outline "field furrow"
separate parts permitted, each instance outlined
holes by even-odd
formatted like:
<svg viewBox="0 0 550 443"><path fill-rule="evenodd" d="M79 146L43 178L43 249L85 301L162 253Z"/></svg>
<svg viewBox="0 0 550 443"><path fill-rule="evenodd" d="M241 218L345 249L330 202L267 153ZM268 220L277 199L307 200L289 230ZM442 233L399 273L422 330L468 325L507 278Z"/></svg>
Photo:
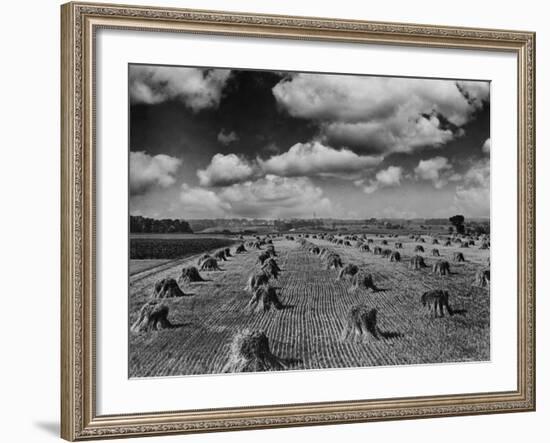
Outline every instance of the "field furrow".
<svg viewBox="0 0 550 443"><path fill-rule="evenodd" d="M464 263L452 263L452 255L459 248L438 246L442 257L431 257L431 245L425 245L423 256L428 267L420 270L408 269L409 259L415 255L413 242L403 238L402 261L397 263L354 247L338 245L319 239L310 241L338 253L344 262L356 264L363 272L371 273L378 290L351 290L350 278L338 279L338 271L326 269L322 259L299 245L297 241L277 239L274 243L278 255L276 259L283 272L277 280L271 280L285 309L256 312L247 308L251 295L245 288L249 275L260 268L258 261L259 250L250 250L220 263L221 271L201 272L205 282L183 285L182 289L188 296L163 300L169 307L169 318L175 328L149 333L130 333L129 375L133 377L220 373L229 356L231 342L236 333L245 329L265 331L272 353L286 360L290 369L316 369L462 361L479 361L489 359L489 294L487 290L472 288L471 283L477 269L486 263L488 252L471 249L459 250L467 257ZM178 278L183 266L196 265L197 255L163 264L130 277L129 322L134 322L142 305L150 298L156 281L165 278ZM350 309L360 303L377 310L379 338L372 337L341 339ZM455 315L435 319L420 303L421 293L433 289L448 290ZM438 259L451 262L451 275L439 276L431 273L431 265ZM373 245L392 249L393 240L384 245L377 239Z"/></svg>

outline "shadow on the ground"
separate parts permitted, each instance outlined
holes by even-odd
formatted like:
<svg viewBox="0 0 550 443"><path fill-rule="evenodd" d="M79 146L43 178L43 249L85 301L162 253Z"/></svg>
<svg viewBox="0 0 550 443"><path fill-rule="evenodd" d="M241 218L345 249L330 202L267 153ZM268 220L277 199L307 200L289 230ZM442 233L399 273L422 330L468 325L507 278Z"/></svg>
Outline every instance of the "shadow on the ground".
<svg viewBox="0 0 550 443"><path fill-rule="evenodd" d="M383 339L391 339L400 338L404 337L404 334L400 332L396 331L388 331L382 330L379 328L377 328L377 332L379 336Z"/></svg>
<svg viewBox="0 0 550 443"><path fill-rule="evenodd" d="M287 358L280 358L281 361L286 367L288 369L295 367L301 364L303 364L303 360L298 358L289 357Z"/></svg>
<svg viewBox="0 0 550 443"><path fill-rule="evenodd" d="M452 316L456 315L460 315L464 316L468 311L467 310L462 308L460 309L454 309L454 307L451 311L450 315Z"/></svg>
<svg viewBox="0 0 550 443"><path fill-rule="evenodd" d="M58 422L38 421L39 422L34 422L34 426L42 430L46 433L55 436L59 437L60 433L60 426Z"/></svg>

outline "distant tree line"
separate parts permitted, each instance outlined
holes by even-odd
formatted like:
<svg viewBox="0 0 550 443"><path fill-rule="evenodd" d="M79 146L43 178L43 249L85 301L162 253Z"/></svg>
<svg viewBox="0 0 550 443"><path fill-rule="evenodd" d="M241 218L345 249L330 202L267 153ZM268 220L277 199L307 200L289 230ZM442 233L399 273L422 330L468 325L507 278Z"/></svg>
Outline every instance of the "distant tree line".
<svg viewBox="0 0 550 443"><path fill-rule="evenodd" d="M449 219L441 218L433 218L431 219L426 219L424 222L424 224L429 225L446 225L449 221Z"/></svg>
<svg viewBox="0 0 550 443"><path fill-rule="evenodd" d="M160 220L138 216L130 216L130 232L133 233L194 233L187 221L175 219L160 219Z"/></svg>
<svg viewBox="0 0 550 443"><path fill-rule="evenodd" d="M487 223L475 223L473 222L468 224L466 228L467 233L471 235L475 235L490 234L490 225L487 221Z"/></svg>

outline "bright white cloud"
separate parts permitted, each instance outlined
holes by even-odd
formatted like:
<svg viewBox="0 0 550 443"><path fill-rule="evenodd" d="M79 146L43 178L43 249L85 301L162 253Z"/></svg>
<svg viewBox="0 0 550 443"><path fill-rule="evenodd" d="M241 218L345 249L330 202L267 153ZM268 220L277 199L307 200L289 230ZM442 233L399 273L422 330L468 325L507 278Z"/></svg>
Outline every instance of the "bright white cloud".
<svg viewBox="0 0 550 443"><path fill-rule="evenodd" d="M218 133L217 138L217 140L224 145L228 145L233 142L238 141L239 139L238 135L233 131L229 132L225 132L223 129Z"/></svg>
<svg viewBox="0 0 550 443"><path fill-rule="evenodd" d="M144 152L130 152L130 166L129 179L130 193L132 196L144 194L156 187L167 188L175 183L175 174L181 165L182 161L177 158L162 154L151 156Z"/></svg>
<svg viewBox="0 0 550 443"><path fill-rule="evenodd" d="M381 170L376 174L374 179L371 179L366 185L364 180L359 180L354 183L358 186L362 186L364 193L370 194L382 187L400 186L403 175L403 168L395 166L389 166L387 169Z"/></svg>
<svg viewBox="0 0 550 443"><path fill-rule="evenodd" d="M292 116L318 120L324 123L324 130L327 137L342 144L354 145L386 152L409 152L421 146L441 146L464 132L458 130L453 133L449 126L442 123L440 115L457 127L463 126L488 98L489 86L487 82L457 82L446 80L436 80L309 74L295 74L279 82L273 89L273 94L280 105Z"/></svg>
<svg viewBox="0 0 550 443"><path fill-rule="evenodd" d="M482 151L485 153L490 153L491 145L491 140L489 137L484 143L482 146Z"/></svg>
<svg viewBox="0 0 550 443"><path fill-rule="evenodd" d="M447 184L450 180L455 181L459 179L459 175L452 172L452 167L447 158L439 156L426 160L420 160L418 165L414 170L415 176L420 179L431 181L434 185L436 189L440 189Z"/></svg>
<svg viewBox="0 0 550 443"><path fill-rule="evenodd" d="M217 154L212 157L210 164L204 169L198 169L197 174L201 186L213 187L220 186L228 186L233 184L250 180L257 174L257 168L243 158L233 154Z"/></svg>
<svg viewBox="0 0 550 443"><path fill-rule="evenodd" d="M347 149L337 150L317 142L312 142L308 143L298 143L292 146L287 152L277 155L272 156L267 160L258 159L261 169L267 174L274 174L280 176L294 177L303 176L310 176L326 174L342 174L362 171L377 165L382 161L382 157L378 156L360 156Z"/></svg>
<svg viewBox="0 0 550 443"><path fill-rule="evenodd" d="M180 198L185 216L202 217L222 217L226 216L245 217L281 218L310 216L314 212L320 216L329 216L334 213L330 200L323 195L322 189L316 186L307 178L293 178L268 175L260 179L232 185L224 188L208 189L183 185Z"/></svg>
<svg viewBox="0 0 550 443"><path fill-rule="evenodd" d="M470 216L488 216L490 211L490 164L488 159L475 163L464 175L464 181L456 187L456 191L454 199L454 205L456 209Z"/></svg>
<svg viewBox="0 0 550 443"><path fill-rule="evenodd" d="M129 79L130 97L132 103L158 104L170 100L179 100L195 112L208 108L216 108L220 101L223 89L232 71L225 69L206 69L158 66L147 66L135 65L130 67Z"/></svg>
<svg viewBox="0 0 550 443"><path fill-rule="evenodd" d="M323 131L328 140L334 140L335 142L358 146L364 145L369 149L382 152L411 152L418 148L425 146L431 146L440 147L452 140L455 136L451 130L442 128L439 118L434 115L427 117L422 116L412 119L405 109L400 109L390 118L384 120L363 122L333 122L323 125Z"/></svg>
<svg viewBox="0 0 550 443"><path fill-rule="evenodd" d="M467 186L477 186L482 187L489 188L490 182L490 164L488 160L484 160L475 164L465 173L464 178L464 184Z"/></svg>
<svg viewBox="0 0 550 443"><path fill-rule="evenodd" d="M391 166L386 169L380 171L376 174L376 178L379 183L385 186L400 185L401 178L403 173L403 169L401 167Z"/></svg>
<svg viewBox="0 0 550 443"><path fill-rule="evenodd" d="M238 184L228 188L223 189L220 195L223 200L230 203L235 214L248 217L283 217L306 216L315 212L319 215L329 215L331 211L331 205L329 200L323 196L323 192L321 188L314 185L307 177L283 177L268 175L260 180Z"/></svg>
<svg viewBox="0 0 550 443"><path fill-rule="evenodd" d="M191 187L187 184L183 184L181 189L180 200L182 204L182 208L185 212L186 215L189 215L201 217L224 217L231 208L229 204L221 200L217 194L214 191L197 187Z"/></svg>
<svg viewBox="0 0 550 443"><path fill-rule="evenodd" d="M317 142L299 143L293 146L285 153L273 155L266 160L259 158L252 162L233 154L217 154L213 156L208 166L204 169L198 169L197 174L201 186L212 187L228 186L261 178L267 175L275 175L283 177L307 177L323 175L348 178L349 174L358 173L379 164L383 158L379 156L360 156L346 149L338 150L323 145Z"/></svg>

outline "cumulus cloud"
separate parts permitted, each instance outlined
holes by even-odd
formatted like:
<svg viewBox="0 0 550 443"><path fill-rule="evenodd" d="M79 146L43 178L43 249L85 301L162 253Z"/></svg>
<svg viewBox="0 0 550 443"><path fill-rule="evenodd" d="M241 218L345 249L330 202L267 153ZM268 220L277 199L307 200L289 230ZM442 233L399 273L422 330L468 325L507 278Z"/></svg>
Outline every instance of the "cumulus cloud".
<svg viewBox="0 0 550 443"><path fill-rule="evenodd" d="M389 166L387 169L381 170L375 175L375 178L370 180L367 185L363 180L356 181L355 184L362 187L365 193L370 194L382 187L400 186L403 175L403 168L395 166Z"/></svg>
<svg viewBox="0 0 550 443"><path fill-rule="evenodd" d="M315 211L318 214L329 215L331 205L329 200L323 196L323 192L321 188L314 185L307 177L283 177L268 175L263 178L254 182L247 182L224 189L221 193L221 198L230 203L235 214L247 217L283 217L306 216Z"/></svg>
<svg viewBox="0 0 550 443"><path fill-rule="evenodd" d="M489 137L484 143L482 146L482 152L486 153L490 153L491 145L491 140Z"/></svg>
<svg viewBox="0 0 550 443"><path fill-rule="evenodd" d="M229 204L221 200L217 194L214 191L197 187L192 187L184 183L181 190L180 196L180 200L183 205L183 208L187 214L196 215L200 217L223 217L231 208Z"/></svg>
<svg viewBox="0 0 550 443"><path fill-rule="evenodd" d="M377 120L365 122L333 122L323 125L323 131L326 138L330 141L356 146L367 145L366 148L377 152L411 152L418 148L425 146L431 146L440 147L454 139L458 134L447 128L443 128L440 120L437 115L411 117L405 108L399 110L390 118L383 120Z"/></svg>
<svg viewBox="0 0 550 443"><path fill-rule="evenodd" d="M130 67L129 78L130 99L133 104L143 103L148 104L156 104L171 100L179 100L195 112L208 108L216 108L219 104L222 95L222 91L232 71L225 69L209 69L174 67L158 66L147 66L135 65Z"/></svg>
<svg viewBox="0 0 550 443"><path fill-rule="evenodd" d="M386 169L380 171L376 174L376 178L379 183L385 186L400 185L400 183L403 171L402 167L391 166Z"/></svg>
<svg viewBox="0 0 550 443"><path fill-rule="evenodd" d="M318 142L311 142L309 143L298 143L292 146L287 152L277 155L272 156L267 160L258 159L261 169L267 174L274 174L280 176L292 177L321 175L326 174L343 174L361 171L379 164L383 159L379 156L360 156L347 149L338 150L324 145Z"/></svg>
<svg viewBox="0 0 550 443"><path fill-rule="evenodd" d="M229 144L239 140L239 138L235 131L227 132L226 133L223 129L217 134L217 139L221 144L225 145L229 145Z"/></svg>
<svg viewBox="0 0 550 443"><path fill-rule="evenodd" d="M308 216L314 212L319 215L328 216L332 214L332 206L330 200L324 196L321 188L314 185L308 178L282 177L268 175L260 179L232 185L224 188L214 189L207 189L183 185L180 198L186 213L198 217L228 216L241 217L283 218Z"/></svg>
<svg viewBox="0 0 550 443"><path fill-rule="evenodd" d="M460 180L461 176L453 172L453 168L446 157L439 156L426 160L420 160L417 167L414 170L415 175L418 179L431 181L436 189L440 189L446 185L450 181L456 181Z"/></svg>
<svg viewBox="0 0 550 443"><path fill-rule="evenodd" d="M223 187L258 179L270 175L275 175L283 177L308 177L324 175L329 176L339 176L347 179L349 174L358 173L375 166L382 161L382 157L376 156L360 156L346 149L337 150L323 145L317 142L295 144L285 153L273 155L266 160L258 158L252 162L235 154L217 154L213 156L208 166L204 169L198 169L197 174L201 186L210 187Z"/></svg>
<svg viewBox="0 0 550 443"><path fill-rule="evenodd" d="M488 216L490 209L490 164L488 159L475 163L464 175L464 181L456 187L456 192L454 198L454 206L457 210L462 212L471 216Z"/></svg>
<svg viewBox="0 0 550 443"><path fill-rule="evenodd" d="M181 165L182 161L177 158L162 154L151 156L144 152L130 152L130 168L129 177L130 195L132 196L144 194L156 187L167 188L175 183L175 174Z"/></svg>
<svg viewBox="0 0 550 443"><path fill-rule="evenodd" d="M464 132L459 129L471 119L476 110L480 109L489 96L489 82L456 82L448 80L439 80L308 74L299 73L287 77L274 86L273 93L279 105L292 116L317 120L323 123L323 129L327 138L342 145L354 145L386 152L409 152L421 146L441 146Z"/></svg>
<svg viewBox="0 0 550 443"><path fill-rule="evenodd" d="M488 188L490 184L490 164L488 160L484 160L474 164L464 175L464 184L467 186L475 186Z"/></svg>
<svg viewBox="0 0 550 443"><path fill-rule="evenodd" d="M249 163L246 159L235 154L217 154L212 157L210 164L204 169L198 169L197 174L201 186L211 187L228 186L233 184L250 180L257 175L257 169L253 164Z"/></svg>

